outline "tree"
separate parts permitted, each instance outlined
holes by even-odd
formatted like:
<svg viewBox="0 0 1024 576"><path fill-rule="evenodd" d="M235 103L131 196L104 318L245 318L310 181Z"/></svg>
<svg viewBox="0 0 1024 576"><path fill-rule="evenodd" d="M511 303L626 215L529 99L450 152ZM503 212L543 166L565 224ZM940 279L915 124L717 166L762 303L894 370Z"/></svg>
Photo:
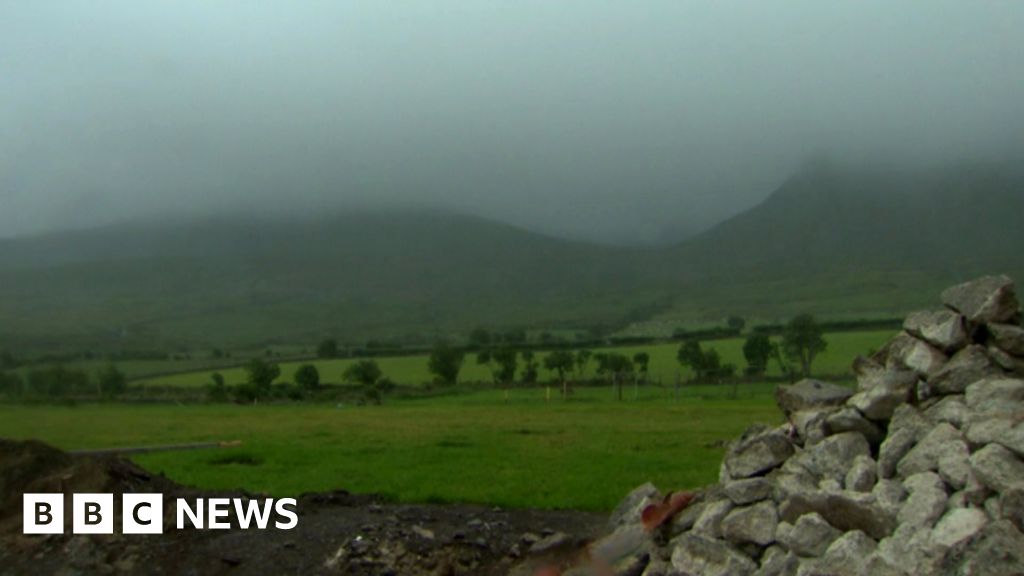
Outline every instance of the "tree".
<svg viewBox="0 0 1024 576"><path fill-rule="evenodd" d="M509 345L518 346L524 344L527 340L527 335L524 329L514 329L505 333L504 338L504 342Z"/></svg>
<svg viewBox="0 0 1024 576"><path fill-rule="evenodd" d="M384 395L395 387L394 383L383 375L382 371L376 361L364 359L352 364L344 371L343 376L344 381L360 385L367 400L375 404L381 404Z"/></svg>
<svg viewBox="0 0 1024 576"><path fill-rule="evenodd" d="M397 386L393 381L386 377L382 377L374 384L370 386L364 387L364 393L367 399L372 402L379 405L383 403L383 398Z"/></svg>
<svg viewBox="0 0 1024 576"><path fill-rule="evenodd" d="M539 366L535 357L535 353L531 350L522 350L520 353L524 366L523 365L522 381L527 384L532 384L536 383L538 378Z"/></svg>
<svg viewBox="0 0 1024 576"><path fill-rule="evenodd" d="M315 365L311 364L304 364L296 370L294 377L297 385L306 390L314 390L320 387L320 375Z"/></svg>
<svg viewBox="0 0 1024 576"><path fill-rule="evenodd" d="M490 345L492 341L491 333L486 328L478 327L471 332L469 336L469 342L472 347L477 348L482 348Z"/></svg>
<svg viewBox="0 0 1024 576"><path fill-rule="evenodd" d="M82 370L70 369L58 365L51 367L33 370L28 373L27 379L28 391L36 395L45 395L57 397L73 394L90 394L95 389L90 384L88 374Z"/></svg>
<svg viewBox="0 0 1024 576"><path fill-rule="evenodd" d="M464 360L464 352L460 349L451 346L445 343L439 343L434 346L431 352L428 362L428 369L435 378L435 382L445 385L455 385Z"/></svg>
<svg viewBox="0 0 1024 576"><path fill-rule="evenodd" d="M804 377L809 377L811 370L811 366L816 356L827 348L827 343L824 339L822 329L811 314L802 314L792 319L785 327L782 337L782 347L785 354L791 361L800 365Z"/></svg>
<svg viewBox="0 0 1024 576"><path fill-rule="evenodd" d="M214 402L222 402L226 401L228 397L228 393L223 375L219 372L214 372L211 376L212 381L208 386L207 391L210 400Z"/></svg>
<svg viewBox="0 0 1024 576"><path fill-rule="evenodd" d="M640 376L645 380L646 380L648 374L650 357L647 352L639 352L634 355L632 360Z"/></svg>
<svg viewBox="0 0 1024 576"><path fill-rule="evenodd" d="M698 340L686 340L681 344L677 354L677 360L682 366L691 368L697 374L699 379L705 364L705 358L704 353Z"/></svg>
<svg viewBox="0 0 1024 576"><path fill-rule="evenodd" d="M721 359L716 349L703 350L698 340L687 340L682 343L677 354L677 360L683 366L690 367L695 373L697 381L717 380L735 370L734 366L730 365L722 366Z"/></svg>
<svg viewBox="0 0 1024 576"><path fill-rule="evenodd" d="M585 378L586 370L592 358L593 354L589 349L582 349L577 351L575 359L576 367L578 378L583 379Z"/></svg>
<svg viewBox="0 0 1024 576"><path fill-rule="evenodd" d="M261 359L257 358L250 361L247 365L245 369L247 373L247 381L253 388L253 400L269 396L270 391L273 383L280 375L280 369L278 365L274 363L269 363Z"/></svg>
<svg viewBox="0 0 1024 576"><path fill-rule="evenodd" d="M343 374L343 380L347 382L358 384L368 387L374 386L382 376L382 372L376 361L364 359L349 365Z"/></svg>
<svg viewBox="0 0 1024 576"><path fill-rule="evenodd" d="M338 345L336 340L332 338L328 338L321 341L317 347L317 356L320 358L334 358L338 357Z"/></svg>
<svg viewBox="0 0 1024 576"><path fill-rule="evenodd" d="M20 397L22 394L22 381L18 374L11 372L5 372L0 369L0 394L10 398Z"/></svg>
<svg viewBox="0 0 1024 576"><path fill-rule="evenodd" d="M732 330L738 333L744 329L746 322L744 318L735 315L728 317L727 322L727 326Z"/></svg>
<svg viewBox="0 0 1024 576"><path fill-rule="evenodd" d="M773 356L775 347L767 334L759 333L753 333L746 340L743 347L743 353L747 363L747 374L759 376L766 372L768 362Z"/></svg>
<svg viewBox="0 0 1024 576"><path fill-rule="evenodd" d="M618 400L622 401L622 380L629 375L633 373L634 367L632 360L626 355L619 353L602 353L594 356L598 363L598 374L606 374L610 376L613 384L616 388Z"/></svg>
<svg viewBox="0 0 1024 576"><path fill-rule="evenodd" d="M544 363L545 368L556 373L562 388L563 399L567 399L569 393L568 380L567 375L573 371L575 364L575 357L572 352L564 350L551 351L545 358Z"/></svg>
<svg viewBox="0 0 1024 576"><path fill-rule="evenodd" d="M514 348L505 346L494 350L491 356L497 365L497 380L501 383L507 385L511 383L515 380L515 374L518 363L518 356L517 352Z"/></svg>
<svg viewBox="0 0 1024 576"><path fill-rule="evenodd" d="M127 380L124 374L118 370L115 365L110 364L97 372L96 376L98 389L101 396L115 396L124 392L127 387Z"/></svg>

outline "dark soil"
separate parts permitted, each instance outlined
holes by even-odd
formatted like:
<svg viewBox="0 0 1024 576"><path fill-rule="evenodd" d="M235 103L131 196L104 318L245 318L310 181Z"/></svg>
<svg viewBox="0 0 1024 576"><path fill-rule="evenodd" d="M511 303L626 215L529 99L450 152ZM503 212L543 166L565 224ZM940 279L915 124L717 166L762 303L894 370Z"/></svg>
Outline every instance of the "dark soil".
<svg viewBox="0 0 1024 576"><path fill-rule="evenodd" d="M605 515L572 511L507 510L471 505L415 505L390 503L373 496L355 496L343 491L304 495L298 498L299 523L295 529L203 530L174 528L174 499L216 496L260 498L253 494L201 491L182 487L161 476L152 475L125 460L114 457L73 456L41 443L0 440L0 574L341 574L374 576L391 575L477 575L532 574L535 566L554 564L565 566L576 562L587 540L597 535L605 523ZM71 535L69 524L64 535L22 535L22 494L28 492L62 492L66 495L65 522L70 523L70 495L75 492L124 493L164 493L164 533L159 535L121 535L117 513L114 535Z"/></svg>

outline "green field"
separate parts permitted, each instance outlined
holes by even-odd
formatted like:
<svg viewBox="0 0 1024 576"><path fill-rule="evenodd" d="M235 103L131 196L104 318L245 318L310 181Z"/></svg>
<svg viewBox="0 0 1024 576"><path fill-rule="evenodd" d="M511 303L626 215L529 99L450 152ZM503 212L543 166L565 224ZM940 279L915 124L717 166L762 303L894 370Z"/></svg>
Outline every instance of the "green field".
<svg viewBox="0 0 1024 576"><path fill-rule="evenodd" d="M829 348L814 362L814 371L819 374L835 375L848 373L852 361L856 356L878 348L894 334L890 331L828 333ZM644 350L650 354L650 379L670 385L680 374L684 379L690 375L676 362L677 342L653 345L621 347L612 350L631 355ZM427 370L427 355L384 357L376 359L386 376L401 384L416 385L429 382L431 378ZM213 370L205 370L141 379L135 383L144 385L201 386L210 383ZM703 346L717 349L724 362L734 363L741 372L745 362L742 352L743 338L704 342ZM354 361L349 359L311 361L317 366L323 382L339 382L346 367ZM478 365L473 355L468 355L459 380L467 382L490 381L490 375L486 367ZM246 379L245 371L240 367L219 370L228 384L242 384ZM280 382L294 382L294 371L304 362L286 362L281 364ZM541 373L542 380L550 379L554 376L542 368ZM778 367L772 363L768 374L778 376ZM587 375L592 378L595 365L592 361ZM544 353L538 355L542 363Z"/></svg>
<svg viewBox="0 0 1024 576"><path fill-rule="evenodd" d="M666 489L698 487L715 481L723 450L718 442L734 437L754 421L777 423L781 418L771 399L771 385L742 385L738 399L728 399L726 387L685 387L677 400L668 391L652 387L641 390L638 400L628 388L625 402L616 402L611 388L582 388L571 402L545 401L543 389L514 390L507 403L497 391L398 402L380 407L190 405L0 406L0 437L41 439L66 449L239 439L244 444L237 448L141 455L138 464L183 483L206 488L241 488L278 495L343 488L357 493L378 493L397 500L419 502L476 502L512 507L610 509L630 488L649 480Z"/></svg>
<svg viewBox="0 0 1024 576"><path fill-rule="evenodd" d="M205 488L240 488L279 495L344 488L359 493L377 493L401 501L473 502L515 507L609 509L633 486L649 480L665 488L692 488L716 481L723 441L733 438L752 422L779 422L780 416L771 398L772 384L740 384L732 399L733 386L674 386L678 369L675 343L615 348L628 356L642 350L651 354L651 379L647 386L626 385L621 403L612 387L579 387L570 401L561 401L556 391L548 401L545 387L512 389L507 402L503 391L464 385L431 397L387 401L384 406L342 406L303 403L253 406L221 405L164 405L0 406L0 437L38 438L64 448L91 448L241 439L241 448L139 455L136 462L182 483ZM815 363L816 374L846 374L854 357L882 346L890 331L828 334L829 348ZM428 381L425 355L378 358L386 375L405 385ZM210 370L139 380L148 385L199 386L210 382ZM718 350L725 361L743 366L741 338L704 343ZM315 361L326 382L337 382L350 360ZM489 381L489 373L469 356L461 378L464 382ZM242 383L245 377L241 368L221 369L230 384ZM282 381L289 381L299 362L282 363Z"/></svg>

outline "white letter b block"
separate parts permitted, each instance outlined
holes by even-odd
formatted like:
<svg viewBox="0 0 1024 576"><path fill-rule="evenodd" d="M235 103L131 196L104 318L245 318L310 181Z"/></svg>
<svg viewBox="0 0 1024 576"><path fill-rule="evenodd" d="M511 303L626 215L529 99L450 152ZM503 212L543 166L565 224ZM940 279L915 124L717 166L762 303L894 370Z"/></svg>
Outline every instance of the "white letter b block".
<svg viewBox="0 0 1024 576"><path fill-rule="evenodd" d="M73 494L73 513L72 517L73 533L78 534L113 534L114 518L113 494Z"/></svg>
<svg viewBox="0 0 1024 576"><path fill-rule="evenodd" d="M24 493L23 498L23 534L62 534L64 530L63 507L64 494L58 493L39 494L35 493Z"/></svg>

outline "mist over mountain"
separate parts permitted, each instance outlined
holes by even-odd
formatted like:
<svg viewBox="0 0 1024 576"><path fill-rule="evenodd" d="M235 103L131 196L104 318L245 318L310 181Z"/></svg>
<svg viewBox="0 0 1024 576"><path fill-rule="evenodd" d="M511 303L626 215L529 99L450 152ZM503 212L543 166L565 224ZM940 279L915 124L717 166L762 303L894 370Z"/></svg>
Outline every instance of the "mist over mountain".
<svg viewBox="0 0 1024 576"><path fill-rule="evenodd" d="M142 220L248 213L310 215L341 210L436 208L506 222L544 234L609 243L646 244L679 239L751 208L787 179L809 157L822 154L845 161L878 161L925 167L1019 151L1024 125L1024 3L935 0L924 7L880 0L841 4L800 0L779 4L718 2L478 1L296 3L275 0L243 4L111 1L100 11L90 2L6 3L0 21L0 238Z"/></svg>
<svg viewBox="0 0 1024 576"><path fill-rule="evenodd" d="M332 334L358 342L373 338L422 343L438 338L459 338L474 327L553 329L566 327L615 329L661 317L680 324L716 322L732 312L769 320L809 310L837 317L892 315L920 304L939 286L982 272L1024 272L1024 225L1024 174L1016 165L967 163L929 172L812 163L768 196L765 202L672 246L625 248L554 238L495 221L433 210L359 210L308 216L222 216L161 222L147 221L0 242L0 314L7 320L0 329L0 340L47 346L86 342L104 346L173 345L248 345L271 342L310 342Z"/></svg>

